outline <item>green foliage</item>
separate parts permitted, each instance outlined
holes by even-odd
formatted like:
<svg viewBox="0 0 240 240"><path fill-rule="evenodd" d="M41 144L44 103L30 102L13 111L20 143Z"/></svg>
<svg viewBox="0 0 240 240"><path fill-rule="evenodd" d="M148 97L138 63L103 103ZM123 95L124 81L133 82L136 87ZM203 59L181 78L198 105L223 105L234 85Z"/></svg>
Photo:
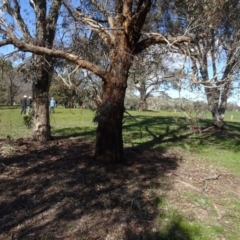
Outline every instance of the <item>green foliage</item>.
<svg viewBox="0 0 240 240"><path fill-rule="evenodd" d="M24 124L27 128L31 128L33 124L33 112L31 112L30 115L25 115L23 118Z"/></svg>

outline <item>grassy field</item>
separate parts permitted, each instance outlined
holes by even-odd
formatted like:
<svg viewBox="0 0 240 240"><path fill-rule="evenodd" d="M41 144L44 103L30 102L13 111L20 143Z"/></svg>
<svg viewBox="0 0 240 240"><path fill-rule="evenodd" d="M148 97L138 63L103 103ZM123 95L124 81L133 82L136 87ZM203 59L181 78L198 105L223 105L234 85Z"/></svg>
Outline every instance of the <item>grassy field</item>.
<svg viewBox="0 0 240 240"><path fill-rule="evenodd" d="M128 111L125 115L123 130L124 146L138 146L154 148L180 148L189 153L194 152L197 156L209 158L215 164L226 167L232 170L240 173L240 164L238 164L239 142L237 138L240 131L240 112L227 112L225 118L226 121L231 130L235 132L237 136L219 135L210 135L193 134L188 135L189 131L189 127L192 123L187 121L182 113L166 112L162 111L158 112L152 111L141 112L135 111ZM75 136L88 141L94 141L95 137L96 125L92 120L94 116L94 111L83 109L68 109L60 107L56 109L56 113L51 115L50 119L53 135L58 136ZM31 137L32 133L32 128L28 129L24 124L23 117L20 113L19 107L0 107L0 138L5 138L9 136L13 138ZM206 126L211 125L210 114L207 114L204 119L196 123L200 126ZM165 140L170 137L169 141ZM231 120L232 115L233 119Z"/></svg>
<svg viewBox="0 0 240 240"><path fill-rule="evenodd" d="M229 131L216 131L211 128L210 116L208 113L202 121L197 122L194 131L190 128L194 123L187 121L183 114L179 113L146 111L147 112L129 111L124 118L123 132L124 146L137 151L148 151L149 156L158 158L159 151L178 159L178 167L173 171L168 171L162 176L158 176L157 180L151 181L147 188L148 201L152 200L158 215L156 216L152 233L146 239L154 240L169 239L209 240L216 239L240 239L240 155L239 151L240 139L240 113L234 112L226 114L225 119L229 127ZM94 111L82 109L66 109L60 107L56 109L56 113L51 115L51 122L52 132L54 136L74 137L92 143L95 138L96 125L92 120L94 116ZM30 137L32 133L31 129L26 128L19 108L12 108L0 107L0 138L21 138ZM141 212L145 206L137 193L130 202L131 210L135 207ZM135 176L134 183L139 181L139 177ZM166 190L171 184L172 190ZM204 128L210 130L201 132ZM56 239L52 237L43 239Z"/></svg>

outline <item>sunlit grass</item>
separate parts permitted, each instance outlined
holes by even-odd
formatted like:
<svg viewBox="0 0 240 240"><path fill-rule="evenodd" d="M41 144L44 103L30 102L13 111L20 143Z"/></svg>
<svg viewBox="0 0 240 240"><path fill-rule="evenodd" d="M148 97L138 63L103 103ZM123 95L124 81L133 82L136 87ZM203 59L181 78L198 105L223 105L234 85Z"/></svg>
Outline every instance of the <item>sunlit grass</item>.
<svg viewBox="0 0 240 240"><path fill-rule="evenodd" d="M92 120L94 115L94 112L90 110L75 109L71 109L59 107L55 110L55 114L50 114L50 122L51 128L53 135L69 136L74 134L79 136L82 134L90 139L94 139L94 132L96 128L96 124L94 124ZM32 128L28 129L24 124L24 119L23 121L24 115L20 115L20 107L10 107L8 108L4 107L0 107L0 137L4 138L8 136L13 138L28 137L32 136ZM88 132L88 135L85 133Z"/></svg>
<svg viewBox="0 0 240 240"><path fill-rule="evenodd" d="M225 167L235 172L240 173L240 160L239 156L240 134L240 112L232 112L226 113L226 120L233 134L223 134L202 133L189 134L187 125L191 124L186 121L186 117L182 113L176 112L152 111L138 112L140 111L129 111L124 115L123 134L124 146L138 146L144 148L182 148L186 153L194 154L198 157L206 158L217 166ZM85 109L71 109L58 107L55 114L50 114L50 121L52 134L58 136L75 136L90 141L94 141L97 125L93 123L94 111ZM24 124L23 119L23 115L20 115L20 106L16 107L0 107L0 137L4 138L8 136L15 138L28 137L32 136L32 128L28 129ZM206 126L211 126L210 115L208 112L206 119L199 121L199 125ZM233 120L230 119L233 114Z"/></svg>

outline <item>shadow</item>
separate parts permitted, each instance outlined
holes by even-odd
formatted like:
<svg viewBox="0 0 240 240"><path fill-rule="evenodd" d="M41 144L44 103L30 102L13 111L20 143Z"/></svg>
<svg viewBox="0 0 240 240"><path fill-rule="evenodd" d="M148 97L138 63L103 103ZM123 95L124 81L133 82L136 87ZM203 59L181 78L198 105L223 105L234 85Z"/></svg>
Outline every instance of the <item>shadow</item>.
<svg viewBox="0 0 240 240"><path fill-rule="evenodd" d="M6 156L1 152L1 162L5 167L4 171L0 176L0 187L1 191L0 204L0 239L57 239L104 239L108 236L115 236L118 240L127 230L133 233L138 229L142 229L140 233L145 234L145 229L150 229L159 212L155 199L159 201L165 197L162 193L171 189L171 182L163 178L164 174L177 168L179 159L172 155L168 156L163 150L150 150L141 148L125 148L126 163L119 165L103 165L92 160L93 150L92 144L84 142L79 139L71 137L72 138L57 138L53 141L40 144L29 139L8 140L8 144L14 146L15 152L10 156Z"/></svg>
<svg viewBox="0 0 240 240"><path fill-rule="evenodd" d="M21 111L21 106L15 105L17 106L11 106L7 105L3 106L0 105L0 111L5 110L9 110L7 111L12 110L13 110L17 109Z"/></svg>
<svg viewBox="0 0 240 240"><path fill-rule="evenodd" d="M170 228L166 230L168 231L164 233L159 232L155 233L147 233L145 234L145 238L140 238L143 236L141 235L137 235L127 232L126 235L126 239L129 240L141 239L154 240L195 240L196 238L196 236L192 236L192 233L189 231L184 231L186 230L179 225L181 224L176 223L172 223Z"/></svg>
<svg viewBox="0 0 240 240"><path fill-rule="evenodd" d="M214 145L218 149L226 149L235 152L239 152L240 136L240 123L234 122L227 122L229 129L225 130L214 128L211 120L203 119L199 121L197 126L188 123L184 117L180 117L176 120L172 117L153 116L149 117L141 115L135 115L133 120L131 116L126 116L124 130L124 139L126 144L133 144L132 139L139 139L139 141L133 145L144 147L142 148L153 148L151 147L167 148L171 146L177 146L185 148L186 145L190 145L193 150L201 150L205 146Z"/></svg>
<svg viewBox="0 0 240 240"><path fill-rule="evenodd" d="M140 151L153 148L166 149L172 146L178 146L184 149L190 149L193 151L201 151L204 147L213 145L217 149L225 149L235 152L239 152L240 136L240 123L228 122L229 130L219 130L214 128L211 120L203 119L198 122L198 126L192 126L196 129L192 131L189 124L184 117L178 117L177 121L173 116L152 116L136 115L132 117L128 115L124 117L123 134L123 138L125 146L129 146L138 147L138 151ZM96 130L91 127L75 127L71 128L53 129L53 134L67 138L70 137L78 137L87 140L94 141L96 132Z"/></svg>
<svg viewBox="0 0 240 240"><path fill-rule="evenodd" d="M129 119L128 124L124 126L124 131L131 136L138 133L140 127L143 135L149 139L135 146L125 148L126 163L119 165L103 165L93 160L93 144L85 142L77 137L84 137L93 136L95 131L90 128L66 128L54 131L62 136L56 136L54 140L44 143L35 142L30 139L8 139L0 142L1 151L0 156L1 169L0 180L0 239L81 239L105 239L109 238L116 239L147 239L151 240L178 239L194 239L193 233L197 234L197 230L185 227L181 218L177 217L169 221L167 225L161 228L162 221L158 217L163 211L158 203L164 201L166 193L172 189L172 181L164 177L164 175L177 169L180 160L178 156L166 153L166 147L159 145L165 143L182 145L186 141L193 145L196 137L196 145L205 146L213 142L219 147L229 147L227 141L233 150L239 140L239 134L240 126L237 122L228 124L232 131L210 131L203 134L196 134L189 140L190 133L186 132L187 128L186 120L182 118L178 127L171 128L172 123L176 125L172 117L151 117L137 116L137 123ZM9 152L4 143L11 148ZM156 228L156 223L160 225L160 229ZM206 125L210 122L202 122Z"/></svg>
<svg viewBox="0 0 240 240"><path fill-rule="evenodd" d="M53 135L56 135L58 139L59 138L63 138L76 137L82 137L88 139L94 139L95 137L96 130L92 128L84 127L76 127L72 128L69 128L53 129Z"/></svg>

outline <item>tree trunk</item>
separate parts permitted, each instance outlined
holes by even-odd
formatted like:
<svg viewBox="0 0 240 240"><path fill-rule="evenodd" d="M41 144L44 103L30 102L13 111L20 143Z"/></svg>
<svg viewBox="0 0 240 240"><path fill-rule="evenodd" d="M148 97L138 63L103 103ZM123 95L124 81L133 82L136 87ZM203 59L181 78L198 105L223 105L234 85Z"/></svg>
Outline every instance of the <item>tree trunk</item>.
<svg viewBox="0 0 240 240"><path fill-rule="evenodd" d="M128 73L132 63L132 57L127 50L127 46L126 42L123 37L121 42L119 39L119 44L118 48L113 48L110 54L111 64L109 68L109 74L107 79L103 79L102 97L101 102L98 106L97 114L95 119L97 120L98 124L96 138L96 142L95 157L97 161L108 163L119 163L123 161L123 148L122 129L123 117L125 109L124 105L124 101L127 85Z"/></svg>
<svg viewBox="0 0 240 240"><path fill-rule="evenodd" d="M111 82L104 83L103 89L102 102L98 109L97 114L95 119L98 123L96 138L95 159L102 162L109 163L119 163L123 161L123 149L122 128L123 116L125 108L124 107L124 100L126 88L126 80L122 79L118 79L118 84Z"/></svg>
<svg viewBox="0 0 240 240"><path fill-rule="evenodd" d="M212 115L213 121L214 126L215 126L220 129L224 128L225 125L221 116L218 111L212 111Z"/></svg>
<svg viewBox="0 0 240 240"><path fill-rule="evenodd" d="M139 111L144 111L148 109L148 106L146 98L141 98L141 100L139 106Z"/></svg>
<svg viewBox="0 0 240 240"><path fill-rule="evenodd" d="M35 140L42 141L46 141L51 139L51 130L49 118L49 95L48 97L49 88L51 81L53 71L53 67L50 66L49 62L51 62L50 58L48 63L44 60L42 56L36 56L36 60L37 72L36 76L35 81L33 84L33 94L34 108L33 131L33 137Z"/></svg>
<svg viewBox="0 0 240 240"><path fill-rule="evenodd" d="M33 84L33 90L34 112L34 118L33 135L34 139L41 141L46 141L51 139L51 130L49 116L49 89L51 82L54 70L53 64L53 60L51 57L44 55L35 55L35 62L34 62L36 70L36 78ZM62 5L62 1L52 1L52 4L48 4L48 1L44 0L38 0L31 4L34 9L36 16L36 39L38 46L52 48L55 36L56 30L56 24L59 16L59 12Z"/></svg>
<svg viewBox="0 0 240 240"><path fill-rule="evenodd" d="M226 126L223 121L223 120L219 107L220 94L220 90L217 88L212 88L210 89L205 89L207 97L209 110L210 110L212 114L213 124L218 128L222 129L226 127Z"/></svg>
<svg viewBox="0 0 240 240"><path fill-rule="evenodd" d="M108 67L108 75L103 79L102 96L101 102L98 106L98 110L95 119L98 123L97 131L96 136L96 140L95 159L102 162L107 163L120 163L124 160L123 157L123 146L122 131L123 117L125 109L124 104L125 92L126 92L129 70L132 64L133 57L129 41L126 37L127 36L120 31L116 32L115 39L117 39L109 54L110 64ZM114 27L121 27L117 19L116 21L117 25Z"/></svg>

